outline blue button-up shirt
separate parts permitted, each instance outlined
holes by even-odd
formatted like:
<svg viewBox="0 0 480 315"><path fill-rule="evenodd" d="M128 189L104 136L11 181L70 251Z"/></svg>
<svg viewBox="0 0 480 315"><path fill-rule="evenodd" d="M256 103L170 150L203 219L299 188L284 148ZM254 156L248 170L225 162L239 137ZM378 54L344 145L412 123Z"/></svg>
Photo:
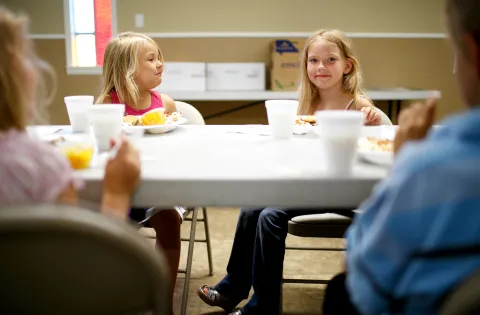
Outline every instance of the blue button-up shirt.
<svg viewBox="0 0 480 315"><path fill-rule="evenodd" d="M371 196L360 208L364 212L357 216L347 232L347 289L353 303L361 314L435 314L445 295L460 281L480 267L480 252L475 252L476 246L480 246L480 109L475 109L446 120L441 128L431 133L426 140L408 143L401 150L388 178L377 185Z"/></svg>

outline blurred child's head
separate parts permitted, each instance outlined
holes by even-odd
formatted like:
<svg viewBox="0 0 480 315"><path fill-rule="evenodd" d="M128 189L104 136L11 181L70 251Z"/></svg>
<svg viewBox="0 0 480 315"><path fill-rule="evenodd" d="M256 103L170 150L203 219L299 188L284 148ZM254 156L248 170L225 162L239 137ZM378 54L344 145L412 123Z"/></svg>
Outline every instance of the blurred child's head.
<svg viewBox="0 0 480 315"><path fill-rule="evenodd" d="M446 11L449 32L453 47L455 57L454 66L454 71L463 99L468 106L480 105L480 0L447 0Z"/></svg>
<svg viewBox="0 0 480 315"><path fill-rule="evenodd" d="M118 95L120 100L133 106L137 104L139 92L141 91L153 89L161 83L163 70L163 56L161 51L157 44L149 37L145 35L137 33L127 32L119 35L110 41L106 48L104 56L102 90L98 102L102 102L105 97L110 91L114 89Z"/></svg>
<svg viewBox="0 0 480 315"><path fill-rule="evenodd" d="M350 41L341 31L335 30L319 30L307 40L304 48L301 67L302 76L300 104L299 111L303 114L312 113L312 103L315 99L319 99L322 90L328 90L338 88L350 93L355 97L361 93L362 79L359 63L353 54Z"/></svg>
<svg viewBox="0 0 480 315"><path fill-rule="evenodd" d="M40 100L40 96L38 92L45 92L41 89L43 81L40 78L40 70L46 70L50 75L54 76L52 70L35 55L31 41L27 38L27 19L24 17L17 16L5 9L0 7L0 131L5 131L11 129L24 130L27 125L34 117L36 106ZM45 103L51 101L44 98Z"/></svg>

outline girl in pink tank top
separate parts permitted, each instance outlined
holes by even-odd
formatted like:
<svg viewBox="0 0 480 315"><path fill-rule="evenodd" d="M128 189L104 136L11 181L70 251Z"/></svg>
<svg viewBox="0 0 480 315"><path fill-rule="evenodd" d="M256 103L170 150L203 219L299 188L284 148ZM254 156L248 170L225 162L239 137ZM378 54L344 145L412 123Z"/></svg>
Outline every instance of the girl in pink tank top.
<svg viewBox="0 0 480 315"><path fill-rule="evenodd" d="M158 93L157 92L152 90L151 93L151 102L150 106L144 109L139 109L132 107L125 103L120 101L119 97L115 90L112 90L109 94L112 100L112 104L125 104L125 115L130 115L139 116L151 110L159 108L163 108L162 96Z"/></svg>
<svg viewBox="0 0 480 315"><path fill-rule="evenodd" d="M306 42L301 66L302 78L298 114L303 115L313 115L316 110L357 110L365 113L365 125L378 125L382 124L382 118L375 108L372 102L364 95L362 85L362 75L359 63L352 51L350 39L341 31L328 29L315 32Z"/></svg>
<svg viewBox="0 0 480 315"><path fill-rule="evenodd" d="M142 34L128 32L121 34L110 41L106 48L104 58L102 87L100 95L97 99L96 104L125 104L126 110L124 115L141 115L153 109L160 108L165 108L165 113L171 113L176 111L176 107L174 101L167 95L159 93L153 90L161 84L164 65L163 57L159 46L150 38ZM138 59L136 63L130 57L133 53ZM125 60L125 62L120 64L115 60Z"/></svg>
<svg viewBox="0 0 480 315"><path fill-rule="evenodd" d="M164 107L167 114L177 111L174 101L166 95L162 95L153 90L161 84L164 63L161 51L157 44L150 38L142 34L129 32L121 34L109 42L105 51L103 69L103 79L101 93L96 102L98 107L102 104L120 103L126 105L125 115L142 115L150 110ZM169 293L172 300L177 274L180 255L180 225L186 213L185 208L175 207L171 209L153 208L149 209L131 209L130 215L132 219L151 226L156 230L156 246L161 248L170 268L171 285ZM137 61L130 57L137 56Z"/></svg>

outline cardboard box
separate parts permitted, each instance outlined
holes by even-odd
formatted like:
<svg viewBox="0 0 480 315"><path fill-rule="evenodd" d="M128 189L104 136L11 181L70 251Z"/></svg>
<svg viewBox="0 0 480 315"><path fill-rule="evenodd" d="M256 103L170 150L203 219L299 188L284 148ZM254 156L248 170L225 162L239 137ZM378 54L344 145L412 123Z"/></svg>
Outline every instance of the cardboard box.
<svg viewBox="0 0 480 315"><path fill-rule="evenodd" d="M273 68L270 73L271 74L270 79L270 89L273 91L295 91L299 88L300 80L300 73L298 69L277 69Z"/></svg>
<svg viewBox="0 0 480 315"><path fill-rule="evenodd" d="M303 47L303 41L298 40L278 39L273 42L272 53L272 58L270 76L270 89L274 91L296 91L300 83L301 73L300 69L301 65L301 55Z"/></svg>
<svg viewBox="0 0 480 315"><path fill-rule="evenodd" d="M214 91L258 91L265 90L266 86L266 81L265 77L266 67L265 63L207 63L207 90Z"/></svg>
<svg viewBox="0 0 480 315"><path fill-rule="evenodd" d="M198 62L165 62L164 72L162 78L162 83L155 89L160 92L167 91L206 91L206 63Z"/></svg>
<svg viewBox="0 0 480 315"><path fill-rule="evenodd" d="M302 50L303 50L304 41L297 40L281 39L277 39L273 41L272 58L272 68L282 68L286 67L281 65L285 63L290 64L289 67L296 64L296 68L300 66Z"/></svg>

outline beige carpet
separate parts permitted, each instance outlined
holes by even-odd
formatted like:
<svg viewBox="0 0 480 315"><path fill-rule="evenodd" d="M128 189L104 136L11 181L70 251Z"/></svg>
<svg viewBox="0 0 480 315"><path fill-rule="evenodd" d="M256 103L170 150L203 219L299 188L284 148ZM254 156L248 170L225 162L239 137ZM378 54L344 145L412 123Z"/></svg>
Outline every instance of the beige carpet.
<svg viewBox="0 0 480 315"><path fill-rule="evenodd" d="M206 284L213 285L223 278L225 274L235 230L239 210L235 208L208 208L208 214L213 255L214 276L208 277L208 265L206 245L202 243L195 243L192 274L190 284L187 315L204 314L224 314L222 309L208 306L196 296L196 290L202 285ZM297 251L287 251L284 267L284 277L289 278L329 279L343 267L343 254L339 252ZM285 284L283 288L283 314L303 314L308 315L321 314L321 308L324 286L311 284ZM299 238L289 235L287 239L287 245L326 247L344 247L343 240ZM175 314L180 314L180 310L184 281L184 276L180 274L176 286L174 305ZM188 243L182 242L182 256L180 264L181 269L185 267ZM190 222L184 222L182 229L182 237L189 237L190 227ZM199 223L197 227L197 238L204 238L204 225Z"/></svg>

